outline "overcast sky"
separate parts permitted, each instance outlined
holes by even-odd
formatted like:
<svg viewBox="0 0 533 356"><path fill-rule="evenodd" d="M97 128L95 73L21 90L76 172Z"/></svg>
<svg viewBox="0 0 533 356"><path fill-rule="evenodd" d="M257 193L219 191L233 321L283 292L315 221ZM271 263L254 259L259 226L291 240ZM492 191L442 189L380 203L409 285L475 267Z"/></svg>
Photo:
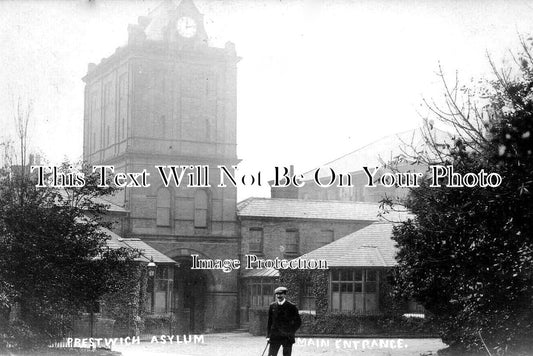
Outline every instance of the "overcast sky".
<svg viewBox="0 0 533 356"><path fill-rule="evenodd" d="M263 171L266 179L275 165L295 165L297 171L304 172L387 135L417 127L422 122L418 112L425 112L420 99L443 97L439 79L435 74L439 63L452 77L456 70L465 84L491 73L486 57L487 51L500 66L510 50L519 50L518 32L526 35L533 32L533 1L276 1L194 1L204 16L211 46L223 47L226 41L233 41L242 60L238 65L238 156L243 160L239 169L244 172ZM32 148L40 151L54 164L65 158L80 159L82 152L83 104L83 78L89 62L99 62L127 42L127 25L157 6L155 1L95 1L0 1L0 140L12 135L12 95L34 100L33 121L30 128ZM266 196L269 191L266 185L261 189L239 189L239 200L251 195Z"/></svg>

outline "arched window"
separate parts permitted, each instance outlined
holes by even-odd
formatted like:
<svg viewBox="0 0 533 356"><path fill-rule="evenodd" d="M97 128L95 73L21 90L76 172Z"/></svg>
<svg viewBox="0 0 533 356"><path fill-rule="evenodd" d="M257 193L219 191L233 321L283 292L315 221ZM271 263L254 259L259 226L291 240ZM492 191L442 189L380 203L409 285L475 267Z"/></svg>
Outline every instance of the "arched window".
<svg viewBox="0 0 533 356"><path fill-rule="evenodd" d="M171 195L169 189L165 188L160 188L157 193L157 201L156 205L157 207L157 226L170 226L171 210Z"/></svg>
<svg viewBox="0 0 533 356"><path fill-rule="evenodd" d="M206 191L202 189L200 189L195 192L194 203L194 226L197 228L207 228L208 214L208 195Z"/></svg>

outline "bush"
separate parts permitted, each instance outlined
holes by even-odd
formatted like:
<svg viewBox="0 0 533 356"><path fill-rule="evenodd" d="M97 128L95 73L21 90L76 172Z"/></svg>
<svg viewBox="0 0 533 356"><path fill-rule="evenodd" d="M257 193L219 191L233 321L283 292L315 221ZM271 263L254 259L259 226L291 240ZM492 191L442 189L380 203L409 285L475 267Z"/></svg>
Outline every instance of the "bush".
<svg viewBox="0 0 533 356"><path fill-rule="evenodd" d="M49 340L47 336L35 333L31 328L31 327L21 320L16 320L8 324L6 332L0 335L0 350L13 349L31 349L43 344Z"/></svg>
<svg viewBox="0 0 533 356"><path fill-rule="evenodd" d="M163 315L154 315L146 316L144 320L144 329L145 333L157 335L160 334L170 334L171 330L176 333L178 327L176 319L173 314L167 314Z"/></svg>
<svg viewBox="0 0 533 356"><path fill-rule="evenodd" d="M364 315L349 313L329 313L324 315L316 317L311 315L302 315L303 326L299 333L339 335L357 335L380 334L387 335L391 334L398 335L435 335L437 331L433 321L429 318L410 318L402 316L370 315Z"/></svg>
<svg viewBox="0 0 533 356"><path fill-rule="evenodd" d="M511 75L511 67L495 74L496 78L487 90L488 105L481 108L471 105L473 99L467 96L467 106L458 101L456 91L446 94L447 106L451 111L436 117L458 129L456 141L443 150L433 143L433 150L440 153L434 157L416 157L419 161L452 166L455 174L475 175L482 171L496 173L501 176L501 181L490 187L479 184L466 184L450 185L444 180L435 183L429 176L417 187L412 188L403 205L415 216L395 227L392 238L398 243L397 290L420 303L434 315L439 324L443 342L460 352L490 349L493 354L509 354L524 347L533 348L533 232L533 58L530 45L522 42L524 51L516 62L520 67L516 75ZM433 113L444 112L434 108Z"/></svg>

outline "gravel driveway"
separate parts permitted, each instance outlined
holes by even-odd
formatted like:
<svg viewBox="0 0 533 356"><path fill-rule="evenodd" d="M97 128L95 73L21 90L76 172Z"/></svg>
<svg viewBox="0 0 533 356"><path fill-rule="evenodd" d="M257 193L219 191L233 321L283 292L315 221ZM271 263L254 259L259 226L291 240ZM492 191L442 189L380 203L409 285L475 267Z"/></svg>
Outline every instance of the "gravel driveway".
<svg viewBox="0 0 533 356"><path fill-rule="evenodd" d="M436 351L447 346L438 339L369 339L347 338L338 339L332 338L297 338L297 342L293 347L293 356L311 356L315 355L328 356L346 355L385 356L407 356L436 355ZM265 337L252 336L247 333L225 333L221 334L205 334L202 340L193 341L187 344L183 344L183 336L179 335L182 343L170 342L168 337L163 344L161 338L153 342L145 341L135 345L114 346L113 350L122 352L124 356L159 355L190 356L204 355L209 356L261 356L266 344Z"/></svg>

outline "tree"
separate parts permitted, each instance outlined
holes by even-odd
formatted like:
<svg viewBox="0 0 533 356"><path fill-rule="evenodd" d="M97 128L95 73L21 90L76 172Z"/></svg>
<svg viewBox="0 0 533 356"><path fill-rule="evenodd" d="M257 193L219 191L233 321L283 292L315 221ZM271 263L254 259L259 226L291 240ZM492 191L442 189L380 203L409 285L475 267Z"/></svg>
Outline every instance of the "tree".
<svg viewBox="0 0 533 356"><path fill-rule="evenodd" d="M488 87L464 89L456 85L450 89L444 79L446 103L443 110L432 103L427 103L430 110L438 120L450 124L457 131L452 145L438 145L428 137L428 141L433 148L432 153L418 159L429 164L453 165L454 171L463 174L482 171L499 173L503 179L499 187L430 187L428 176L419 187L412 189L403 204L414 214L414 218L400 224L394 230L393 237L398 244L396 277L398 291L417 300L433 315L441 328L443 341L453 349L480 350L502 354L516 352L522 348L532 349L533 343L530 336L533 331L533 74L533 61L529 44L522 40L522 53L515 61L518 71L498 71L493 64L495 78Z"/></svg>
<svg viewBox="0 0 533 356"><path fill-rule="evenodd" d="M37 188L34 180L25 172L28 167L23 166L0 177L0 277L0 283L7 288L8 293L2 293L0 308L19 306L18 321L10 330L23 332L19 339L7 340L20 346L29 346L33 343L47 343L63 333L70 325L70 317L86 309L90 311L95 302L105 294L113 292L123 273L131 267L138 252L132 250L108 248L106 242L108 237L102 227L106 226L101 218L107 208L103 205L95 203L92 198L110 193L113 188L103 189L96 187L96 176L85 171L86 183L83 187L60 190L56 188Z"/></svg>

